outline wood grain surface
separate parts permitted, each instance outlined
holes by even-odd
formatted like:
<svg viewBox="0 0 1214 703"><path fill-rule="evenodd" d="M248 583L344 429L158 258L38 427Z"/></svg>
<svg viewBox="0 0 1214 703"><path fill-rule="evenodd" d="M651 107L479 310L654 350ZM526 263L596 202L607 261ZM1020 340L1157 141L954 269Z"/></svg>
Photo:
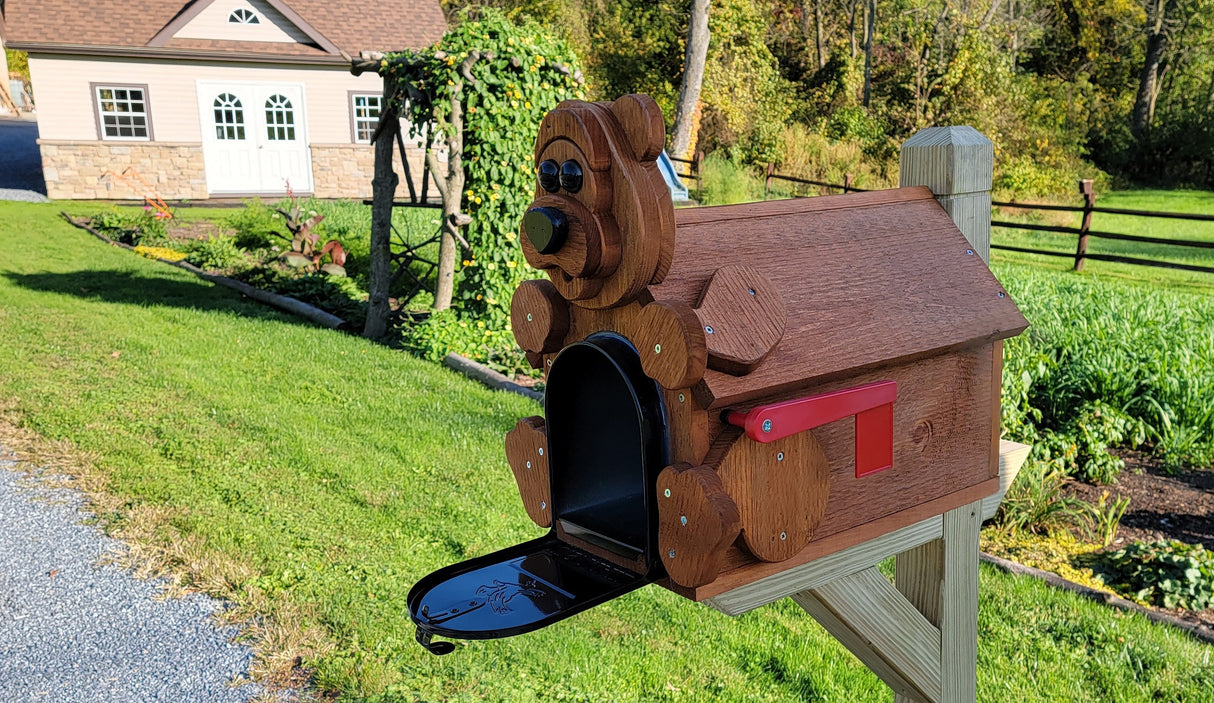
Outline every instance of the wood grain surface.
<svg viewBox="0 0 1214 703"><path fill-rule="evenodd" d="M1009 297L959 231L925 187L898 190L676 211L678 236L673 267L663 283L650 289L656 299L694 302L722 260L744 263L760 271L781 294L787 313L786 330L777 347L751 373L740 377L710 368L696 390L705 407L718 408L899 360L915 359L971 344L1015 335L1028 324Z"/></svg>
<svg viewBox="0 0 1214 703"><path fill-rule="evenodd" d="M710 368L735 375L744 375L754 369L774 348L784 334L786 314L780 293L758 269L744 265L728 265L717 269L712 275L694 306L701 325L704 329Z"/></svg>
<svg viewBox="0 0 1214 703"><path fill-rule="evenodd" d="M511 327L516 341L524 351L538 354L555 352L561 349L570 326L569 305L549 280L537 279L522 282L516 289L511 302Z"/></svg>
<svg viewBox="0 0 1214 703"><path fill-rule="evenodd" d="M786 560L799 552L808 544L826 509L830 488L828 459L811 431L799 433L765 444L757 443L731 426L723 432L710 450L705 463L716 468L727 493L738 507L742 531L740 541L755 558L770 562Z"/></svg>
<svg viewBox="0 0 1214 703"><path fill-rule="evenodd" d="M549 527L552 523L552 512L545 423L543 418L536 416L520 419L514 428L507 433L505 439L505 450L508 462L514 475L527 514L539 527Z"/></svg>
<svg viewBox="0 0 1214 703"><path fill-rule="evenodd" d="M659 554L670 578L680 585L691 587L703 585L715 579L719 571L722 553L737 537L741 528L738 508L728 495L716 471L706 466L693 467L687 463L667 466L659 475L656 483L659 520L658 542Z"/></svg>
<svg viewBox="0 0 1214 703"><path fill-rule="evenodd" d="M705 371L707 358L706 335L695 312L685 303L657 301L644 306L627 331L627 335L637 348L645 374L668 389L687 388L701 379Z"/></svg>

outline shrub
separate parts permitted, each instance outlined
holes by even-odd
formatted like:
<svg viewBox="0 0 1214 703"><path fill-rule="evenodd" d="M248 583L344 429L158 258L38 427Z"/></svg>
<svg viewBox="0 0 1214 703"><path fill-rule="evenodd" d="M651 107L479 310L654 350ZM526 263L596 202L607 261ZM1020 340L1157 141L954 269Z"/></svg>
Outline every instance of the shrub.
<svg viewBox="0 0 1214 703"><path fill-rule="evenodd" d="M263 268L255 270L244 278L250 284L276 293L294 298L331 313L345 320L355 328L359 328L365 323L367 294L353 281L346 277L331 276L321 273L314 273L298 276L271 268Z"/></svg>
<svg viewBox="0 0 1214 703"><path fill-rule="evenodd" d="M699 199L703 205L720 205L763 200L763 181L755 176L751 169L743 166L735 160L726 159L713 154L705 158L702 172L699 179Z"/></svg>
<svg viewBox="0 0 1214 703"><path fill-rule="evenodd" d="M1209 465L1214 458L1214 364L1214 303L1208 297L1073 276L1060 276L1025 267L1001 269L1001 278L1032 324L1028 332L1005 343L1003 423L1006 437L1035 445L1034 458L1057 462L1063 472L1099 482L1111 481L1120 467L1105 448L1145 443L1170 467Z"/></svg>
<svg viewBox="0 0 1214 703"><path fill-rule="evenodd" d="M224 219L223 224L235 232L234 242L237 247L248 250L263 249L279 244L285 233L281 217L258 198L246 203L244 207Z"/></svg>
<svg viewBox="0 0 1214 703"><path fill-rule="evenodd" d="M455 311L448 309L434 314L408 328L405 337L407 346L420 356L432 361L440 361L450 352L481 361L491 368L509 376L518 375L537 375L538 371L531 368L522 351L517 345L509 328L495 329L480 321L469 321L458 316Z"/></svg>
<svg viewBox="0 0 1214 703"><path fill-rule="evenodd" d="M1053 461L1030 460L1025 464L1008 490L995 518L995 522L1012 531L1028 531L1036 533L1048 533L1054 530L1074 527L1088 533L1090 527L1091 507L1079 499L1064 495L1062 489L1066 482L1065 475Z"/></svg>
<svg viewBox="0 0 1214 703"><path fill-rule="evenodd" d="M1105 565L1116 585L1132 591L1136 599L1169 608L1181 608L1189 610L1201 610L1214 605L1214 554L1199 545L1192 545L1174 541L1138 542L1105 557Z"/></svg>
<svg viewBox="0 0 1214 703"><path fill-rule="evenodd" d="M171 243L168 233L166 218L159 216L148 208L139 211L131 209L120 211L116 207L90 215L89 222L91 227L112 240L133 246L143 245L152 246L165 246Z"/></svg>
<svg viewBox="0 0 1214 703"><path fill-rule="evenodd" d="M249 262L245 254L235 243L232 237L222 236L196 240L189 245L187 252L186 261L191 264L205 270L215 270L231 272L236 272L249 268Z"/></svg>

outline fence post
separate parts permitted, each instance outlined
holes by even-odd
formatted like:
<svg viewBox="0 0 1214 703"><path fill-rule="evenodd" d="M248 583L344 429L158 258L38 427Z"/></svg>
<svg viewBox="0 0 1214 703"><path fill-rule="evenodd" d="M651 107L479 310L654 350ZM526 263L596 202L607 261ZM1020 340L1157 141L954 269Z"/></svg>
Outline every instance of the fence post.
<svg viewBox="0 0 1214 703"><path fill-rule="evenodd" d="M768 200L775 171L775 163L768 163L766 170L766 174L764 190L764 201Z"/></svg>
<svg viewBox="0 0 1214 703"><path fill-rule="evenodd" d="M1080 179L1079 189L1084 198L1084 207L1074 264L1074 271L1083 271L1088 243L1090 226L1096 198L1094 191L1094 184L1092 179Z"/></svg>
<svg viewBox="0 0 1214 703"><path fill-rule="evenodd" d="M850 192L852 179L851 174L848 173L844 175L843 191L844 195Z"/></svg>
<svg viewBox="0 0 1214 703"><path fill-rule="evenodd" d="M971 126L929 127L914 135L902 146L900 164L900 186L905 186L927 185L979 256L989 264L990 248L991 195L993 164L993 143Z"/></svg>

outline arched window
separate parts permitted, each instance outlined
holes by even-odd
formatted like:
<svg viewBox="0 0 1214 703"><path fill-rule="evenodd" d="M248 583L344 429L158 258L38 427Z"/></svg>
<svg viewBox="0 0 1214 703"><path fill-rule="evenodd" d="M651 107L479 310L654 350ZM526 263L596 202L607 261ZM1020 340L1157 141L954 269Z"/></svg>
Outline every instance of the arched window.
<svg viewBox="0 0 1214 703"><path fill-rule="evenodd" d="M216 97L213 104L214 110L214 119L217 139L224 140L245 140L245 131L242 104L237 97L229 93L222 93Z"/></svg>
<svg viewBox="0 0 1214 703"><path fill-rule="evenodd" d="M252 10L245 8L236 8L228 15L228 22L235 24L260 24L259 16Z"/></svg>
<svg viewBox="0 0 1214 703"><path fill-rule="evenodd" d="M274 141L286 141L295 140L295 130L292 105L289 99L282 95L276 94L270 96L265 103L265 109L267 132L267 139Z"/></svg>

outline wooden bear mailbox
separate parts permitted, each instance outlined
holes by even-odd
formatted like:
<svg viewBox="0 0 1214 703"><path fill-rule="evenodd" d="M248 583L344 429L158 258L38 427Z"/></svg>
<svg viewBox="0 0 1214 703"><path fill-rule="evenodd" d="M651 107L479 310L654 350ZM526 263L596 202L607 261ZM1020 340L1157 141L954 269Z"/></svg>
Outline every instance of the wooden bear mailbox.
<svg viewBox="0 0 1214 703"><path fill-rule="evenodd" d="M424 645L450 650L430 637L489 638L530 631L651 582L733 613L790 593L773 586L746 605L730 606L728 596L873 541L998 492L1001 340L1025 329L1027 322L927 187L675 211L656 162L665 141L663 118L653 100L628 95L612 103L565 102L543 119L536 145L537 197L524 217L520 239L527 261L548 276L519 285L510 308L514 335L533 365L546 371L545 417L524 417L505 439L506 454L529 517L550 532L540 539L438 571L416 584L409 605Z"/></svg>

